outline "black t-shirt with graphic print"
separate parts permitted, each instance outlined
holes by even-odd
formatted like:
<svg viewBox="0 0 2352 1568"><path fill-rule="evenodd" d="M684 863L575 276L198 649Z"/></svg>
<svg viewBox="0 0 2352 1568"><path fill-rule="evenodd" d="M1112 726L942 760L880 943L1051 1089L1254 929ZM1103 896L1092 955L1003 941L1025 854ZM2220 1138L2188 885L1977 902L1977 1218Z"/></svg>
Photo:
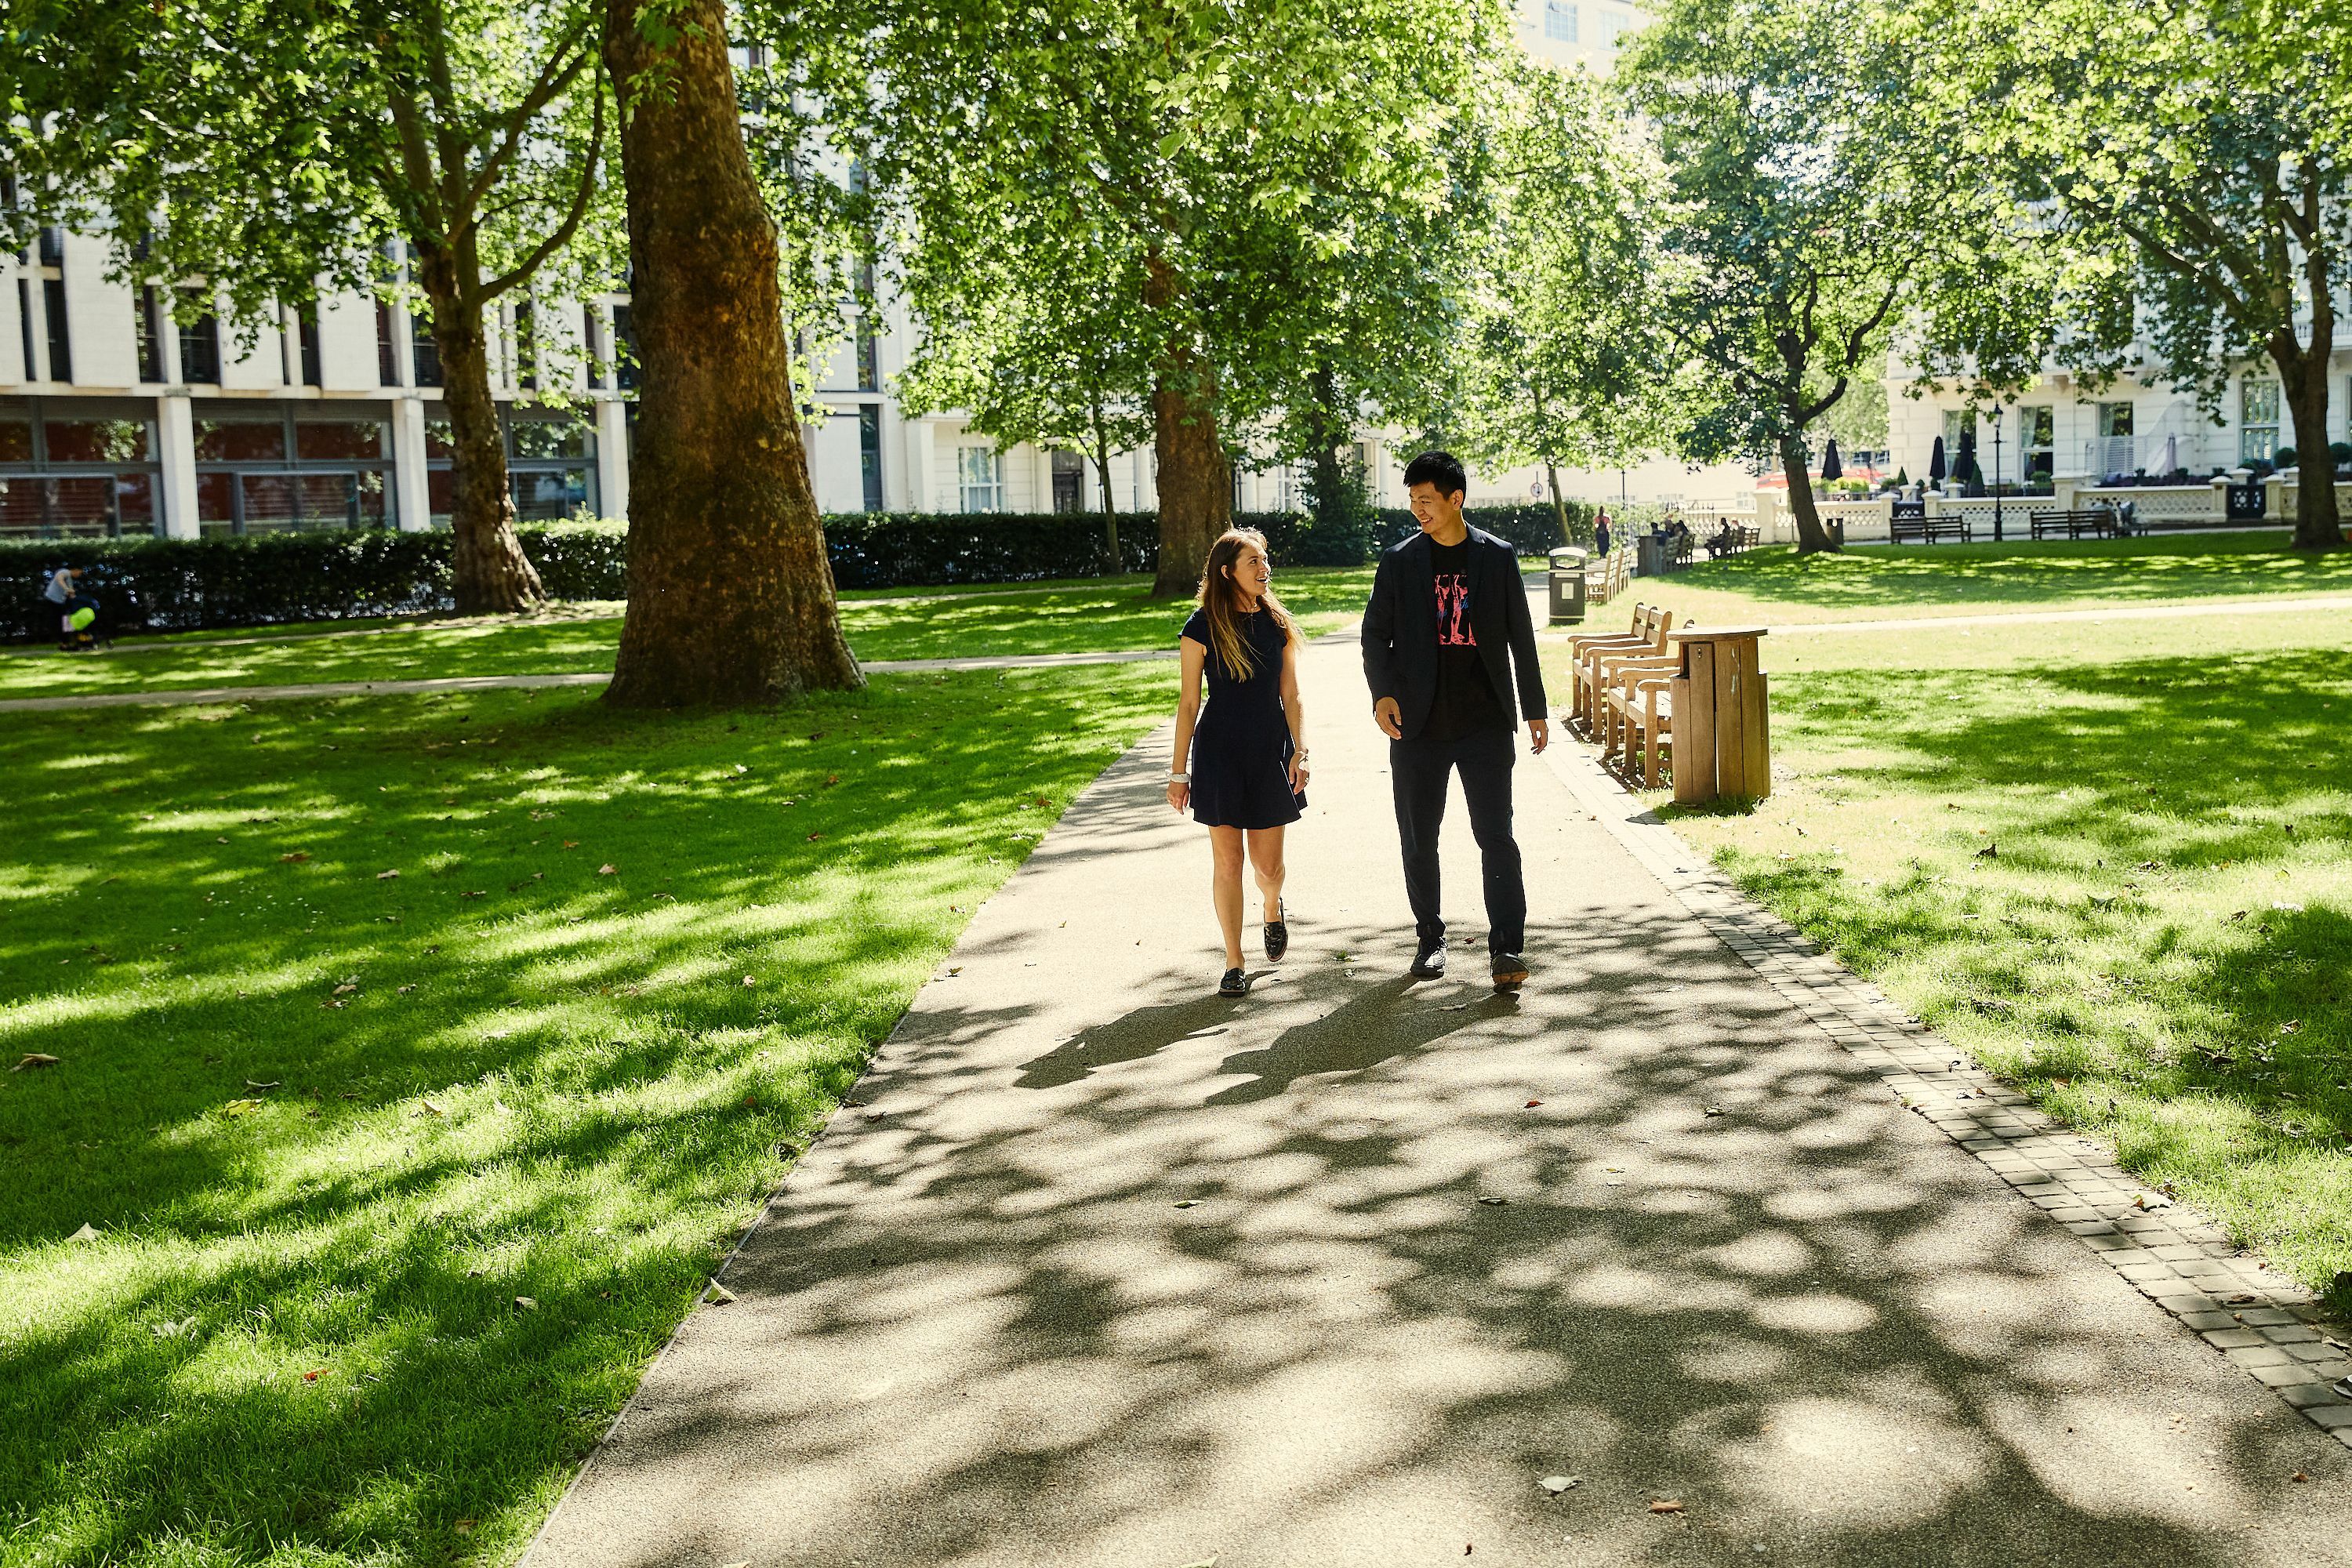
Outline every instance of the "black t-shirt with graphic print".
<svg viewBox="0 0 2352 1568"><path fill-rule="evenodd" d="M1430 738L1444 741L1457 740L1488 728L1510 729L1510 720L1496 696L1473 631L1469 579L1470 547L1467 539L1453 546L1430 544L1435 594L1431 610L1436 620L1438 648L1437 679L1431 710L1423 733Z"/></svg>

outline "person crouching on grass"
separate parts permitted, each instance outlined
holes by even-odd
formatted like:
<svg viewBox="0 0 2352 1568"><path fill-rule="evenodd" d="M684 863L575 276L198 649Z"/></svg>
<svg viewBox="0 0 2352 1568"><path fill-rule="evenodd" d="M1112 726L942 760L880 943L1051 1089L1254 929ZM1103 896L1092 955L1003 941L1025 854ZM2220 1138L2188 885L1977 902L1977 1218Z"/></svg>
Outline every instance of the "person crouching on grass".
<svg viewBox="0 0 2352 1568"><path fill-rule="evenodd" d="M1280 962L1289 942L1283 902L1285 828L1301 816L1308 771L1297 672L1301 642L1296 623L1270 591L1271 572L1265 536L1252 530L1232 530L1218 539L1209 552L1199 592L1199 606L1181 628L1180 692L1168 800L1173 810L1187 809L1211 831L1213 906L1223 931L1226 968L1218 989L1221 995L1241 996L1251 988L1241 947L1244 913L1243 868L1245 853L1263 900L1265 952L1269 962ZM1203 712L1201 689L1206 674L1209 700Z"/></svg>

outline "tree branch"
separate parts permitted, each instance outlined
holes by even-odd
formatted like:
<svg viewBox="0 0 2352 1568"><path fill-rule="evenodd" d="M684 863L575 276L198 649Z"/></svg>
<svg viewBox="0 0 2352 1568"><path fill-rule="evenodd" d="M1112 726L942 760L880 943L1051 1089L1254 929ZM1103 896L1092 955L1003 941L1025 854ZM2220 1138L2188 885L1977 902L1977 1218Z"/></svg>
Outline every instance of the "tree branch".
<svg viewBox="0 0 2352 1568"><path fill-rule="evenodd" d="M499 142L477 170L466 192L466 207L470 212L488 192L518 149L524 132L541 111L571 84L596 52L593 39L583 45L559 74L557 68L563 58L561 47L551 55L534 83L505 118Z"/></svg>
<svg viewBox="0 0 2352 1568"><path fill-rule="evenodd" d="M529 279L546 259L569 242L578 228L591 203L597 184L604 124L604 93L598 89L593 101L590 141L572 200L562 223L512 268L476 289L475 305L484 304Z"/></svg>

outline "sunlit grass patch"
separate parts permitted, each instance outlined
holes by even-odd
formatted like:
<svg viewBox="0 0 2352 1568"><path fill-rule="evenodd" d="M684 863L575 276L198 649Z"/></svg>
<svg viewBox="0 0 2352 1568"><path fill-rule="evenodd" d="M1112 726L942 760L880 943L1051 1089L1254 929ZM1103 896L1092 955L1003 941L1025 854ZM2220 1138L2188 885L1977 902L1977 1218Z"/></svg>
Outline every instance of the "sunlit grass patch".
<svg viewBox="0 0 2352 1568"><path fill-rule="evenodd" d="M1663 810L1748 891L2055 1112L2115 1140L2127 1168L2206 1207L2281 1267L2352 1306L2339 1276L2352 1268L2352 786L2336 739L2352 710L2352 633L2337 630L2298 647L2217 653L2205 643L2210 621L2168 622L2168 653L2103 658L2046 626L2006 632L1993 666L1903 667L1866 661L1867 639L1850 638L1843 666L1772 674L1775 794L1751 813Z"/></svg>
<svg viewBox="0 0 2352 1568"><path fill-rule="evenodd" d="M606 713L587 692L510 692L106 714L103 769L44 768L89 739L87 715L20 715L0 740L11 790L11 864L0 872L0 1050L60 1060L0 1080L0 1563L417 1563L516 1554L755 1207L845 1091L927 972L1059 810L1165 706L1164 668L902 677L764 714L660 716Z"/></svg>
<svg viewBox="0 0 2352 1568"><path fill-rule="evenodd" d="M1858 545L1835 552L1800 557L1790 546L1769 547L1633 584L1633 597L1671 607L1679 616L1720 625L1759 620L1776 625L2072 607L2182 603L2204 600L2352 593L2352 553L2305 555L2287 550L2288 533L2265 530L2241 533L2153 535L2123 540L1922 546ZM2021 508L2015 524L2023 532L2026 516Z"/></svg>
<svg viewBox="0 0 2352 1568"><path fill-rule="evenodd" d="M92 654L37 653L0 657L0 698L238 686L400 680L449 677L610 672L619 640L619 618L552 617L418 624L370 635L332 637L288 634L225 645L218 635ZM842 620L854 653L868 661L1172 648L1192 606L1184 601L1154 600L1145 579L1121 578L1022 595L940 594L897 603L845 598ZM1350 625L1361 615L1372 568L1302 568L1278 574L1276 588L1312 636Z"/></svg>

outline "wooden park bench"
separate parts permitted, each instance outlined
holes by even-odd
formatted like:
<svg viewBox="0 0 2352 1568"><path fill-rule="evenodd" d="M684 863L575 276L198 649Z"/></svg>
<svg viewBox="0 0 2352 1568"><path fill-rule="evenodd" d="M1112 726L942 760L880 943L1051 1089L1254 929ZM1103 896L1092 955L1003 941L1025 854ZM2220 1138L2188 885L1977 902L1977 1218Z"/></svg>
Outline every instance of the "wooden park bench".
<svg viewBox="0 0 2352 1568"><path fill-rule="evenodd" d="M1967 515L1931 517L1927 513L1925 502L1898 500L1890 504L1889 540L1895 543L1914 542L1929 544L1946 540L1972 543L1972 526Z"/></svg>
<svg viewBox="0 0 2352 1568"><path fill-rule="evenodd" d="M1710 560L1719 559L1755 549L1760 542L1760 531L1756 525L1732 524L1705 538L1703 544Z"/></svg>
<svg viewBox="0 0 2352 1568"><path fill-rule="evenodd" d="M1587 634L1570 637L1570 657L1573 663L1570 721L1582 721L1589 733L1599 734L1600 707L1594 697L1599 689L1599 662L1605 658L1656 656L1664 652L1666 634L1674 625L1672 612L1638 603L1634 607L1632 629L1625 634Z"/></svg>
<svg viewBox="0 0 2352 1568"><path fill-rule="evenodd" d="M1670 672L1679 665L1679 657L1669 644L1668 634L1675 625L1670 612L1658 612L1652 638L1643 643L1591 650L1580 665L1576 679L1587 734L1603 742L1605 761L1612 731L1612 716L1608 700L1613 686L1629 675ZM1681 623L1685 630L1691 623L1686 620Z"/></svg>
<svg viewBox="0 0 2352 1568"><path fill-rule="evenodd" d="M2116 513L2111 507L2102 507L2063 510L2038 510L2031 512L2029 518L2032 538L2038 540L2061 534L2069 539L2078 539L2087 534L2095 538L2112 537L2119 531Z"/></svg>
<svg viewBox="0 0 2352 1568"><path fill-rule="evenodd" d="M1621 757L1627 773L1633 771L1635 748L1641 748L1640 775L1645 787L1655 788L1659 783L1662 754L1671 763L1673 721L1671 689L1679 670L1680 656L1669 654L1657 658L1629 661L1613 668L1603 699L1601 742L1604 766L1613 757Z"/></svg>

